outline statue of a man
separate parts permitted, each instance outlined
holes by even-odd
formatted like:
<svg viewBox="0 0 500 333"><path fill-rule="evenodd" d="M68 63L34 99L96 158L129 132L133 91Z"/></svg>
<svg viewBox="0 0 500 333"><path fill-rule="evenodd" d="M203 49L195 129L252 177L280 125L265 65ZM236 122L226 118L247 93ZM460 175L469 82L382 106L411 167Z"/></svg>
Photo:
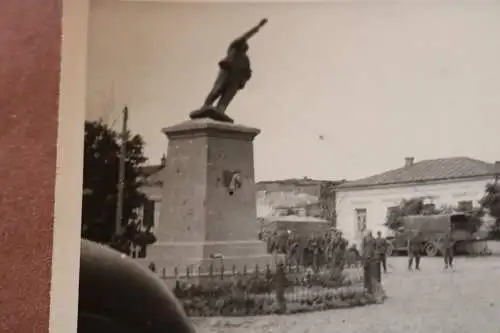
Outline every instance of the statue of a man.
<svg viewBox="0 0 500 333"><path fill-rule="evenodd" d="M216 109L223 114L228 106L239 90L243 89L248 81L251 77L252 73L250 62L247 52L249 48L248 44L248 40L259 31L261 27L267 23L267 19L262 19L257 25L239 37L232 41L228 48L226 57L219 62L219 72L211 91L205 99L204 108L213 107L213 103L217 101Z"/></svg>

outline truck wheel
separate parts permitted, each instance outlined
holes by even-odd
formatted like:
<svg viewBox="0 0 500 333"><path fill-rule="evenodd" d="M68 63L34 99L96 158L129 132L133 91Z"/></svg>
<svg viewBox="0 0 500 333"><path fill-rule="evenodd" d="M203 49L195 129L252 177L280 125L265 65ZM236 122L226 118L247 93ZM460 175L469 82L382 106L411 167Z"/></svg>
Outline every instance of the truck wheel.
<svg viewBox="0 0 500 333"><path fill-rule="evenodd" d="M425 248L425 252L427 256L432 257L433 257L437 256L439 252L437 248L434 244L430 243L428 243Z"/></svg>

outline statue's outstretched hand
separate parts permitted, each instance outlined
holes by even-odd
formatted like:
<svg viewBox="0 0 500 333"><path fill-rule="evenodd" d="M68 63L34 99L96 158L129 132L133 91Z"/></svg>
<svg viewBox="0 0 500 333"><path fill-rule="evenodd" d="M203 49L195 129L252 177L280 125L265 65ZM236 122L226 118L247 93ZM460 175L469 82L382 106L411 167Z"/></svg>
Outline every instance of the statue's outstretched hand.
<svg viewBox="0 0 500 333"><path fill-rule="evenodd" d="M265 23L266 25L268 21L267 18L263 18L259 23L259 27L261 27L265 25Z"/></svg>

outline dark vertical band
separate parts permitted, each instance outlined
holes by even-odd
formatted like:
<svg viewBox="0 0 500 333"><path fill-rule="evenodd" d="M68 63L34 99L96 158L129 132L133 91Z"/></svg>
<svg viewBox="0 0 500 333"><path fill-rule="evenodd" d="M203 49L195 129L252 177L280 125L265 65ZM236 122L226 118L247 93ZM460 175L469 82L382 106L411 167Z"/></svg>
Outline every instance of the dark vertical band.
<svg viewBox="0 0 500 333"><path fill-rule="evenodd" d="M62 9L61 0L31 0L15 1L1 0L0 6L0 235L0 332L47 332L49 325L49 302L50 292L56 152L61 50L61 21Z"/></svg>

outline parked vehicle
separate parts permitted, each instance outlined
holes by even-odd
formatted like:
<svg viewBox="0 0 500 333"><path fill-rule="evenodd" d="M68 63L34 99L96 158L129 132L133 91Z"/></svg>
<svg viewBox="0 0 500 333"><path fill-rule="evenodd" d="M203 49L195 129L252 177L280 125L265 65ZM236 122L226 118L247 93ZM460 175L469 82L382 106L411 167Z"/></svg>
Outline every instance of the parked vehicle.
<svg viewBox="0 0 500 333"><path fill-rule="evenodd" d="M403 228L395 233L395 235L387 238L391 244L387 255L403 254L407 253L408 238L418 232L422 232L423 244L422 243L423 254L430 256L434 256L441 255L441 239L451 227L453 240L458 243L475 240L474 232L474 228L467 214L459 213L454 214L424 215L407 216L403 218L404 222Z"/></svg>

